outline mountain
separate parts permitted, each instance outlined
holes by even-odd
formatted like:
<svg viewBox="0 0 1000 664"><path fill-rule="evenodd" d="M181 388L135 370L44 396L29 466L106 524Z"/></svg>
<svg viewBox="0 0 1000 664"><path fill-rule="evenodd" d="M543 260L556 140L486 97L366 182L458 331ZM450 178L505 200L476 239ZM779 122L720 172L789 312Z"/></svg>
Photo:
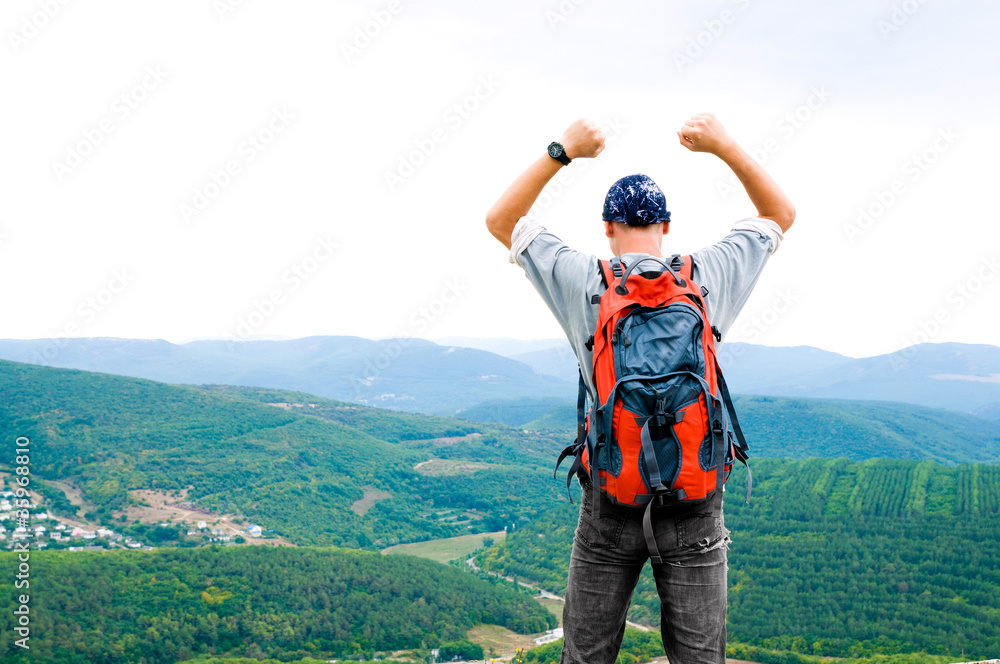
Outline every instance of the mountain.
<svg viewBox="0 0 1000 664"><path fill-rule="evenodd" d="M836 363L824 368L810 371L796 376L762 380L750 385L733 386L738 392L801 397L822 397L897 401L970 413L984 407L995 408L1000 399L1000 346L941 343L914 346L891 354Z"/></svg>
<svg viewBox="0 0 1000 664"><path fill-rule="evenodd" d="M757 391L777 382L797 380L827 369L856 361L852 358L809 346L785 347L775 347L736 342L722 343L719 350L719 361L731 389L739 393L751 393L770 394Z"/></svg>
<svg viewBox="0 0 1000 664"><path fill-rule="evenodd" d="M234 515L260 524L292 543L376 547L431 538L500 530L506 524L533 519L560 497L559 481L551 478L552 461L576 430L572 404L495 403L481 413L498 412L517 427L367 407L289 391L231 386L195 387L170 385L141 379L0 361L0 388L7 397L0 405L0 428L30 437L35 444L32 471L40 486L58 480L80 491L94 522L109 523L142 507L141 490L220 515ZM903 404L741 397L738 401L755 460L765 456L930 459L950 463L996 460L1000 455L1000 439L995 422ZM560 424L551 431L539 425L546 421ZM50 505L67 507L57 496Z"/></svg>
<svg viewBox="0 0 1000 664"><path fill-rule="evenodd" d="M898 459L934 460L944 463L992 463L1000 459L1000 423L939 408L930 408L903 403L832 399L798 399L758 396L736 396L735 405L753 457L781 457L785 458L838 457L860 460L878 457ZM559 432L567 439L575 437L577 425L575 402L564 401L544 413L539 414L551 400L522 400L492 401L486 406L463 411L462 416L485 421L502 421L525 430Z"/></svg>
<svg viewBox="0 0 1000 664"><path fill-rule="evenodd" d="M160 340L96 339L0 340L0 358L13 361L118 374L180 384L225 384L283 389L393 409L451 415L497 399L576 398L577 363L565 340L524 341L501 338L488 339L448 338L484 349L440 344L413 338L374 340L343 336L274 341L197 341L179 345ZM776 396L896 401L974 414L989 419L1000 419L1000 347L964 344L922 344L888 355L856 359L810 347L771 347L733 342L721 345L719 358L734 393Z"/></svg>
<svg viewBox="0 0 1000 664"><path fill-rule="evenodd" d="M169 501L253 520L293 543L371 547L476 532L496 532L506 524L530 517L559 494L548 467L562 444L561 436L526 435L502 426L369 408L298 393L228 387L201 389L132 378L0 361L0 428L32 439L32 482L62 481L79 490L92 507L88 519L107 524L141 508L144 499L136 491L151 491Z"/></svg>
<svg viewBox="0 0 1000 664"><path fill-rule="evenodd" d="M441 346L425 340L408 338L374 341L357 337L313 337L283 341L197 341L179 345L160 340L141 340L96 338L49 340L0 340L0 358L12 361L117 374L170 383L191 384L224 384L276 388L310 393L324 397L410 411L450 413L489 399L516 396L564 396L573 387L553 377L539 375L525 364L484 351L451 346Z"/></svg>
<svg viewBox="0 0 1000 664"><path fill-rule="evenodd" d="M494 422L517 428L541 428L528 426L532 422L549 414L554 411L562 413L568 403L565 399L553 398L546 399L526 398L518 399L500 399L488 401L469 408L458 411L455 416L464 419L482 422ZM575 427L575 404L573 410L573 423Z"/></svg>
<svg viewBox="0 0 1000 664"><path fill-rule="evenodd" d="M1000 419L1000 346L949 343L917 345L891 354L855 359L809 346L773 347L728 341L719 347L719 360L733 393L778 396L851 399L901 402L974 414L987 419ZM576 384L579 364L566 341L550 347L530 350L514 345L505 353L501 343L493 343L497 351L534 368L536 372Z"/></svg>
<svg viewBox="0 0 1000 664"><path fill-rule="evenodd" d="M564 337L557 338L525 340L502 337L469 337L454 336L434 339L432 341L444 346L455 346L478 349L513 359L522 354L541 351L564 346L568 347L568 343Z"/></svg>

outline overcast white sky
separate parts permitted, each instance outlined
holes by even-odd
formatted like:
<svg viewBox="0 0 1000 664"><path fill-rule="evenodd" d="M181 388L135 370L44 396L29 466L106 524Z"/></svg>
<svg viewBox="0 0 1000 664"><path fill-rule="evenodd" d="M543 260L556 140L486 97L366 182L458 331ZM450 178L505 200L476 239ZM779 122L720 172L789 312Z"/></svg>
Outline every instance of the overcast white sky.
<svg viewBox="0 0 1000 664"><path fill-rule="evenodd" d="M808 344L858 357L890 352L918 340L1000 344L1000 232L995 204L1000 100L1000 5L989 0L804 2L800 0L470 2L407 0L354 3L313 0L90 0L6 0L0 13L0 85L4 91L0 213L0 337L113 336L172 340L257 335L293 337L326 334L543 338L561 336L559 326L483 224L485 212L510 181L575 119L584 115L608 124L613 139L599 159L566 168L569 178L539 211L547 226L576 248L607 256L599 214L608 185L626 173L646 172L664 188L674 221L665 251L689 252L720 239L733 222L754 212L745 194L727 192L727 169L716 159L677 147L675 131L691 113L713 111L747 149L770 149L765 165L797 204L798 217L727 340L778 345ZM859 207L876 215L858 226Z"/></svg>

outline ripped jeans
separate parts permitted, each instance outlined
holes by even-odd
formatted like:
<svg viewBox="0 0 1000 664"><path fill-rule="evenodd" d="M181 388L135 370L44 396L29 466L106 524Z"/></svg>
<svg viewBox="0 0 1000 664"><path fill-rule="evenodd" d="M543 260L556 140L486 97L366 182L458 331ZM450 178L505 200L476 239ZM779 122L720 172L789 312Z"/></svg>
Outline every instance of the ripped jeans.
<svg viewBox="0 0 1000 664"><path fill-rule="evenodd" d="M671 664L723 664L725 660L727 585L729 531L724 526L721 491L703 505L652 507L652 514L656 543L664 562L651 565L661 605L661 626L664 648ZM601 493L600 518L593 516L593 492L588 481L580 479L584 488L579 521L572 548L563 616L564 642L561 662L565 664L613 664L618 654L625 628L626 615L639 575L649 556L642 523L643 509L620 506Z"/></svg>

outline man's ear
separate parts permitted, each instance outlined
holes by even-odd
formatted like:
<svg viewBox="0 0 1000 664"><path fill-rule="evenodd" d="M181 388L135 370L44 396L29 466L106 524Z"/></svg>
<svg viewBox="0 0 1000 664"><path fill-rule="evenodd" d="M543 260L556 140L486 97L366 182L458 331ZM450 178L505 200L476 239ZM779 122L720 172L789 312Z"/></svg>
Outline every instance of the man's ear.
<svg viewBox="0 0 1000 664"><path fill-rule="evenodd" d="M670 224L669 220L668 222L663 223L663 235L667 235L669 231Z"/></svg>
<svg viewBox="0 0 1000 664"><path fill-rule="evenodd" d="M609 221L604 221L605 227L605 231L606 237L610 238L614 237L614 226L613 222Z"/></svg>

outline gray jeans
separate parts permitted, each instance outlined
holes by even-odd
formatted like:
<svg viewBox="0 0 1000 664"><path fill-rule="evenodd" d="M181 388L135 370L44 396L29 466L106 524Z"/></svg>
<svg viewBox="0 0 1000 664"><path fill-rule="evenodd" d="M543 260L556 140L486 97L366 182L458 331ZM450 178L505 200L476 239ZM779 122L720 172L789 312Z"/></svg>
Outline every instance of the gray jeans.
<svg viewBox="0 0 1000 664"><path fill-rule="evenodd" d="M705 503L697 506L652 507L655 539L664 563L651 564L661 605L661 627L664 647L671 664L725 664L727 585L729 531L725 529L722 511L722 492ZM593 493L588 482L582 482L584 488L579 521L572 549L563 616L564 642L561 661L565 664L614 664L623 638L627 610L640 573L649 556L642 526L643 509L618 506L601 493L600 518L593 515Z"/></svg>

